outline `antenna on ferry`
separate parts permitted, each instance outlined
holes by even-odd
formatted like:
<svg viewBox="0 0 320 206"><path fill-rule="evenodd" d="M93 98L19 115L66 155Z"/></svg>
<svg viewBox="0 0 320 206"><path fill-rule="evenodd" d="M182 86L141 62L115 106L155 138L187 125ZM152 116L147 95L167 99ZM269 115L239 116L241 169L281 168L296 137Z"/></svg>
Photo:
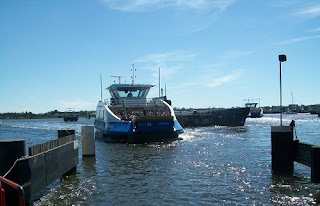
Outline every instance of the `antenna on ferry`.
<svg viewBox="0 0 320 206"><path fill-rule="evenodd" d="M134 70L134 64L132 64L132 66L133 68L131 69L133 73L132 77L131 75L132 80L132 84L134 84L134 80L136 76L135 77L134 73L136 70L135 68Z"/></svg>
<svg viewBox="0 0 320 206"><path fill-rule="evenodd" d="M101 72L100 75L100 82L101 86L100 84L101 88L101 102L103 98L102 93L102 81Z"/></svg>
<svg viewBox="0 0 320 206"><path fill-rule="evenodd" d="M160 86L161 88L160 79L160 67L159 69L159 97L161 97L160 94Z"/></svg>
<svg viewBox="0 0 320 206"><path fill-rule="evenodd" d="M114 75L110 77L113 77L118 78L119 84L121 84L121 78L124 77L122 78L127 78L127 76L125 76ZM115 80L114 81L115 83Z"/></svg>
<svg viewBox="0 0 320 206"><path fill-rule="evenodd" d="M165 96L167 96L166 89L166 83L165 86Z"/></svg>

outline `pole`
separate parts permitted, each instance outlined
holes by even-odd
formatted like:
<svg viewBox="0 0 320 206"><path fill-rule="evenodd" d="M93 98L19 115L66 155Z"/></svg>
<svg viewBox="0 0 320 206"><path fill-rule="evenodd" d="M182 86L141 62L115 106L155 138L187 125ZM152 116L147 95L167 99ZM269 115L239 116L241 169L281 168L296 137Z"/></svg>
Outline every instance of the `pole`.
<svg viewBox="0 0 320 206"><path fill-rule="evenodd" d="M160 86L161 88L160 83L160 67L159 69L159 97L161 97L160 94Z"/></svg>
<svg viewBox="0 0 320 206"><path fill-rule="evenodd" d="M166 91L166 83L165 86L165 96L167 96Z"/></svg>
<svg viewBox="0 0 320 206"><path fill-rule="evenodd" d="M283 111L282 102L282 88L281 73L281 62L287 61L286 56L287 55L281 54L283 55L279 55L280 69L280 126L282 126L282 115Z"/></svg>
<svg viewBox="0 0 320 206"><path fill-rule="evenodd" d="M281 70L281 60L280 63L280 126L282 126L282 111L283 113L282 104L282 85Z"/></svg>
<svg viewBox="0 0 320 206"><path fill-rule="evenodd" d="M132 86L134 84L134 80L135 76L134 73L135 69L134 68L134 64L132 64L133 69L132 67L133 74L132 79Z"/></svg>
<svg viewBox="0 0 320 206"><path fill-rule="evenodd" d="M101 91L101 102L103 98L102 93L102 81L101 72L100 75L100 85L101 89L100 87Z"/></svg>

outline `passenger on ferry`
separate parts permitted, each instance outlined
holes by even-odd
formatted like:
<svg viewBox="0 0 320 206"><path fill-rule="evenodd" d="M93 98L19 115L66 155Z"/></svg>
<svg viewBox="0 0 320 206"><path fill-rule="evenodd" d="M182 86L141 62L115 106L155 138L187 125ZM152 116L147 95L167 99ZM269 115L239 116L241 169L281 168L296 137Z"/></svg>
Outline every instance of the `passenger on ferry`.
<svg viewBox="0 0 320 206"><path fill-rule="evenodd" d="M136 117L133 112L130 116L130 118L132 125L133 129L135 126L135 121Z"/></svg>

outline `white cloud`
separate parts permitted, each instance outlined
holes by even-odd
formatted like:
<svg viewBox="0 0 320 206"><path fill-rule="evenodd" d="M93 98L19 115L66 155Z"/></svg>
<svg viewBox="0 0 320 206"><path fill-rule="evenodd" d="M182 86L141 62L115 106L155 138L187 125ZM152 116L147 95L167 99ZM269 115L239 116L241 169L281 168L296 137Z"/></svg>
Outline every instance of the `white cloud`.
<svg viewBox="0 0 320 206"><path fill-rule="evenodd" d="M81 110L95 109L96 103L83 100L79 100L69 101L60 100L59 102L58 100L58 105L61 110L66 110L68 108L72 108L76 110L76 111Z"/></svg>
<svg viewBox="0 0 320 206"><path fill-rule="evenodd" d="M302 41L313 40L311 39L316 39L320 38L320 35L315 35L317 36L309 36L297 38L295 38L284 41L276 43L276 44L280 45L284 45L297 43Z"/></svg>
<svg viewBox="0 0 320 206"><path fill-rule="evenodd" d="M213 88L211 87L216 87L226 83L234 80L238 78L238 75L228 75L215 79L213 79L213 81L207 84L207 86Z"/></svg>
<svg viewBox="0 0 320 206"><path fill-rule="evenodd" d="M178 88L182 88L186 89L187 88L199 86L200 87L207 87L212 88L216 87L229 83L238 79L241 77L243 72L240 70L234 70L236 71L231 71L230 74L219 76L221 77L213 77L208 74L197 80L193 80L192 82L185 82L176 87Z"/></svg>
<svg viewBox="0 0 320 206"><path fill-rule="evenodd" d="M309 17L315 17L320 16L320 5L314 5L314 6L307 8L304 9L296 13L298 15Z"/></svg>
<svg viewBox="0 0 320 206"><path fill-rule="evenodd" d="M145 70L150 70L152 71L152 75L155 80L158 80L159 74L159 67L161 70L161 77L164 81L169 79L177 73L183 66L186 62L189 62L193 60L197 55L197 54L191 52L185 51L172 51L174 52L158 53L151 54L141 57L137 58L134 62L139 64L139 68Z"/></svg>
<svg viewBox="0 0 320 206"><path fill-rule="evenodd" d="M107 3L110 8L117 10L134 12L139 11L146 11L164 8L171 7L171 8L182 9L205 10L224 10L235 2L235 0L128 0L124 1L116 0L102 0L106 3Z"/></svg>
<svg viewBox="0 0 320 206"><path fill-rule="evenodd" d="M111 9L116 10L124 12L150 12L163 9L170 9L170 14L174 15L175 22L179 22L177 28L189 28L189 32L193 33L202 31L210 27L213 23L217 21L224 11L231 6L238 0L101 0ZM184 22L188 19L187 23Z"/></svg>
<svg viewBox="0 0 320 206"><path fill-rule="evenodd" d="M137 58L134 62L139 63L139 69L150 70L154 73L153 74L154 84L157 84L158 79L159 75L159 68L161 68L161 80L167 80L176 75L179 71L183 71L186 67L190 74L190 66L187 66L188 63L193 64L193 60L197 61L196 60L197 54L187 51L175 51L171 52L150 54L142 57ZM175 88L185 88L183 89L194 87L207 87L211 88L219 86L236 80L240 78L242 74L242 70L236 70L228 72L228 74L224 73L229 70L226 67L229 65L225 63L218 63L196 66L197 68L191 69L199 75L193 76L192 81L180 82L179 85L175 85ZM233 52L228 52L221 57L229 60L231 58L238 58L252 54L254 52L248 51L231 51ZM222 74L221 71L224 71Z"/></svg>
<svg viewBox="0 0 320 206"><path fill-rule="evenodd" d="M212 81L211 81L205 85L208 87L212 87L211 88L219 86L236 80L239 79L242 74L242 72L238 70L236 71L231 72L231 74L223 76L218 78L212 79Z"/></svg>
<svg viewBox="0 0 320 206"><path fill-rule="evenodd" d="M172 78L170 77L175 75L173 74L176 74L181 68L181 66L168 66L161 68L162 67L157 68L152 71L154 71L153 73L153 77L158 78L159 76L158 77L159 72L159 68L160 68L160 73L162 74L160 74L162 79L167 79Z"/></svg>
<svg viewBox="0 0 320 206"><path fill-rule="evenodd" d="M186 51L175 51L171 52L163 53L150 54L136 59L135 62L144 63L154 63L158 64L161 63L174 62L185 61L189 61L195 58L197 55L193 53Z"/></svg>
<svg viewBox="0 0 320 206"><path fill-rule="evenodd" d="M113 0L104 0L104 1L111 9L123 11L131 11L129 12L138 11L142 11L148 9L150 7L154 9L162 8L167 6L167 1L155 0L129 0L125 1Z"/></svg>
<svg viewBox="0 0 320 206"><path fill-rule="evenodd" d="M320 32L320 27L316 28L313 29L307 31L311 32Z"/></svg>

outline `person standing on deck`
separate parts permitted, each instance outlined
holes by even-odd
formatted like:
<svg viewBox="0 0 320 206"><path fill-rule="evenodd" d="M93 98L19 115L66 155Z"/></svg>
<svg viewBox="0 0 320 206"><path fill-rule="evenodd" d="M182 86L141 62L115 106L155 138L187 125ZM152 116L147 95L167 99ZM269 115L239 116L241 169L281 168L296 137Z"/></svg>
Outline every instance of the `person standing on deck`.
<svg viewBox="0 0 320 206"><path fill-rule="evenodd" d="M131 124L132 122L132 127L135 128L135 120L136 118L134 114L132 113L130 116Z"/></svg>

